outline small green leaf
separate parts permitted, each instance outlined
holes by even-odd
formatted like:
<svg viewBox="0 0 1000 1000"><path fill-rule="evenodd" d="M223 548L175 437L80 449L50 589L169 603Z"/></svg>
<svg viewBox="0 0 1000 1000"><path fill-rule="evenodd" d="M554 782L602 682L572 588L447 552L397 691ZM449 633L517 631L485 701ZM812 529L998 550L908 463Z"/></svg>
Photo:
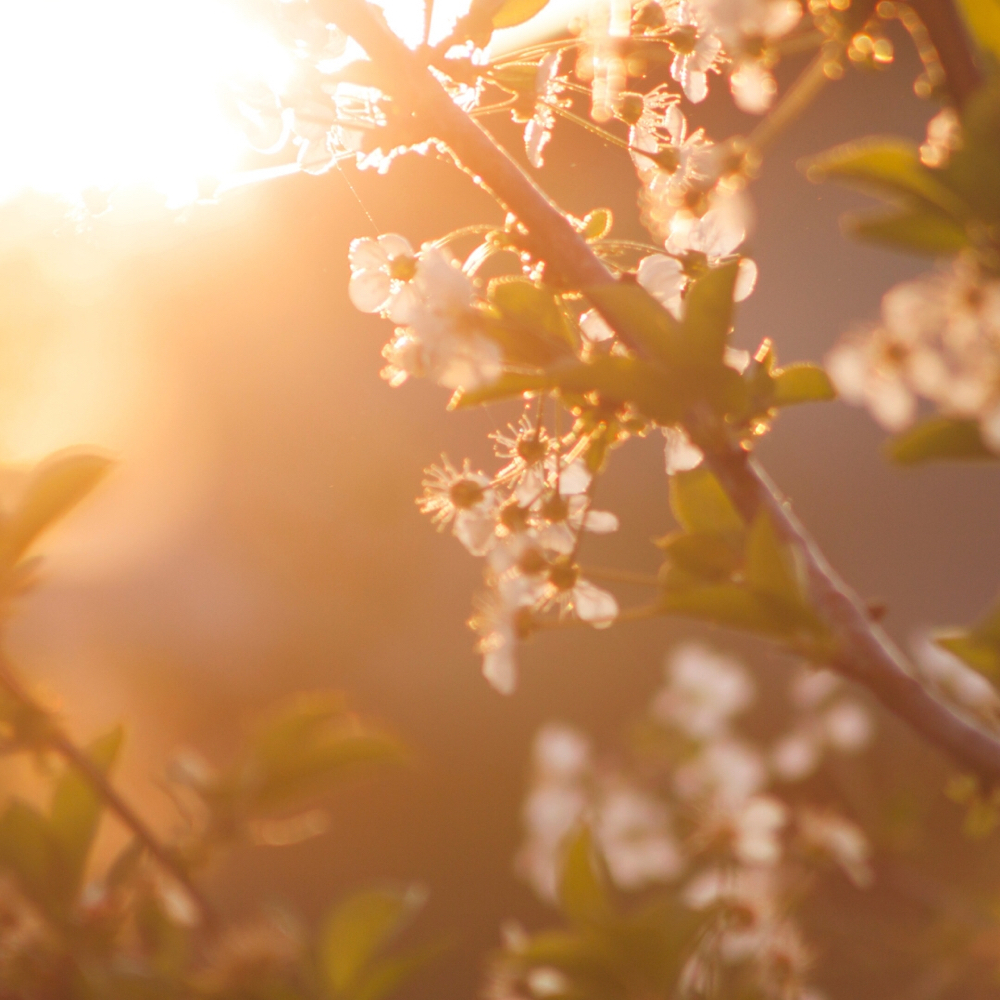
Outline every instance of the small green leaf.
<svg viewBox="0 0 1000 1000"><path fill-rule="evenodd" d="M957 629L937 632L934 637L936 644L949 651L975 670L994 680L1000 680L1000 602L995 607L969 629Z"/></svg>
<svg viewBox="0 0 1000 1000"><path fill-rule="evenodd" d="M360 981L372 961L411 920L425 902L426 893L417 886L405 890L369 889L356 893L338 905L328 917L320 937L319 958L324 977L335 995L349 995Z"/></svg>
<svg viewBox="0 0 1000 1000"><path fill-rule="evenodd" d="M772 406L780 407L818 401L828 401L836 398L836 391L826 372L818 366L806 363L792 365L774 372L772 376Z"/></svg>
<svg viewBox="0 0 1000 1000"><path fill-rule="evenodd" d="M847 234L862 240L886 246L900 251L937 256L953 255L969 245L969 240L965 227L942 212L925 208L916 208L896 212L872 214L848 215L843 218L842 227Z"/></svg>
<svg viewBox="0 0 1000 1000"><path fill-rule="evenodd" d="M87 859L96 834L103 807L102 801L90 783L73 766L68 766L55 788L50 814L50 822L52 831L64 859L67 875L75 894L81 886ZM92 743L86 752L97 768L105 774L110 770L120 750L125 735L119 725Z"/></svg>
<svg viewBox="0 0 1000 1000"><path fill-rule="evenodd" d="M996 58L1000 59L1000 3L995 0L958 0L958 6L970 30L979 46L992 54Z"/></svg>
<svg viewBox="0 0 1000 1000"><path fill-rule="evenodd" d="M936 209L955 219L964 221L969 215L968 205L940 181L940 175L921 163L917 148L913 143L890 137L873 137L843 145L805 161L806 175L813 181L834 179L898 203Z"/></svg>
<svg viewBox="0 0 1000 1000"><path fill-rule="evenodd" d="M733 294L740 261L734 260L710 270L694 281L685 298L685 310L683 324L685 362L696 367L710 367L722 364L723 355L732 324Z"/></svg>
<svg viewBox="0 0 1000 1000"><path fill-rule="evenodd" d="M439 957L448 948L448 942L442 938L371 963L366 973L350 992L351 1000L379 1000L393 993L423 968Z"/></svg>
<svg viewBox="0 0 1000 1000"><path fill-rule="evenodd" d="M494 28L499 29L513 27L526 22L539 13L547 6L548 0L504 0L492 16L492 21Z"/></svg>
<svg viewBox="0 0 1000 1000"><path fill-rule="evenodd" d="M259 730L247 758L238 769L234 781L241 791L240 798L253 814L267 813L296 799L320 791L343 776L347 770L361 763L397 763L405 757L402 745L391 736L363 723L345 711L343 699L337 694L316 693L293 698Z"/></svg>
<svg viewBox="0 0 1000 1000"><path fill-rule="evenodd" d="M801 573L795 559L794 550L779 539L772 520L765 508L760 508L747 538L745 565L746 582L755 591L794 605L801 603L802 595Z"/></svg>
<svg viewBox="0 0 1000 1000"><path fill-rule="evenodd" d="M508 372L500 376L496 381L473 390L458 390L453 396L448 405L449 409L464 409L521 396L525 393L551 390L555 385L555 375L546 373L521 374Z"/></svg>
<svg viewBox="0 0 1000 1000"><path fill-rule="evenodd" d="M720 535L743 532L745 528L744 522L714 475L705 468L699 468L674 474L670 479L670 504L675 517L680 525L688 531Z"/></svg>
<svg viewBox="0 0 1000 1000"><path fill-rule="evenodd" d="M69 881L62 856L47 819L32 806L16 799L10 802L0 818L0 868L13 873L26 895L50 916L57 917L64 912L72 897Z"/></svg>
<svg viewBox="0 0 1000 1000"><path fill-rule="evenodd" d="M613 327L626 330L635 344L655 359L676 365L682 364L685 356L684 338L680 324L638 283L615 282L586 288L583 292Z"/></svg>
<svg viewBox="0 0 1000 1000"><path fill-rule="evenodd" d="M770 598L734 584L717 585L667 591L660 595L658 603L663 614L678 614L708 621L721 626L758 633L774 637L786 637L800 633L806 626L796 610Z"/></svg>
<svg viewBox="0 0 1000 1000"><path fill-rule="evenodd" d="M20 503L0 532L0 566L13 566L25 553L38 536L80 502L101 481L111 468L110 460L99 455L71 452L53 456L41 463L31 476Z"/></svg>
<svg viewBox="0 0 1000 1000"><path fill-rule="evenodd" d="M587 925L605 922L613 912L604 873L600 865L589 829L582 826L566 845L559 891L561 907L569 920L576 924Z"/></svg>
<svg viewBox="0 0 1000 1000"><path fill-rule="evenodd" d="M533 108L535 100L535 91L538 74L538 67L536 63L524 62L512 62L491 68L489 72L489 79L512 94L527 95Z"/></svg>
<svg viewBox="0 0 1000 1000"><path fill-rule="evenodd" d="M582 221L583 225L581 235L589 242L602 239L610 233L613 225L613 215L610 208L597 208L586 215Z"/></svg>
<svg viewBox="0 0 1000 1000"><path fill-rule="evenodd" d="M571 355L574 342L574 334L565 314L552 290L521 277L505 277L495 279L489 284L488 299L500 313L500 329L494 332L491 325L486 331L501 342L508 359L524 364L544 366Z"/></svg>
<svg viewBox="0 0 1000 1000"><path fill-rule="evenodd" d="M982 440L978 423L974 420L940 417L931 417L893 438L887 445L887 451L890 458L899 464L910 465L940 459L965 459L996 460L999 456L988 448Z"/></svg>
<svg viewBox="0 0 1000 1000"><path fill-rule="evenodd" d="M1000 643L982 638L965 631L943 631L935 635L934 640L936 644L954 655L978 672L988 677L1000 680Z"/></svg>
<svg viewBox="0 0 1000 1000"><path fill-rule="evenodd" d="M656 543L664 549L672 564L703 581L718 582L728 579L739 565L741 557L738 545L733 542L740 536L713 534L698 532L678 532Z"/></svg>

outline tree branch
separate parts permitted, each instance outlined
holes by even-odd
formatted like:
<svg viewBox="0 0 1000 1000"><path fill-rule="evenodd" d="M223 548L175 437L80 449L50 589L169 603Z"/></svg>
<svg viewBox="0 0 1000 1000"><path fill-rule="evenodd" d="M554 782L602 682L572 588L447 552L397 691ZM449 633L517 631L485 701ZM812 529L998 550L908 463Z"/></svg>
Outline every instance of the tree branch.
<svg viewBox="0 0 1000 1000"><path fill-rule="evenodd" d="M921 20L936 51L945 79L947 89L957 107L961 109L982 83L982 77L974 59L966 28L952 0L908 0L909 5Z"/></svg>
<svg viewBox="0 0 1000 1000"><path fill-rule="evenodd" d="M158 838L114 787L102 771L93 762L58 726L50 721L42 737L43 744L58 754L89 783L99 798L131 832L158 864L180 884L193 902L205 927L213 930L219 922L214 908L191 878L185 867ZM26 688L4 654L0 652L0 686L23 708L33 715L48 719L48 714Z"/></svg>
<svg viewBox="0 0 1000 1000"><path fill-rule="evenodd" d="M880 628L871 622L861 599L842 582L765 475L714 418L702 420L693 415L686 429L706 455L706 461L743 516L750 522L759 508L766 507L782 537L800 548L807 564L813 599L838 643L829 665L868 688L888 708L961 766L991 784L1000 782L1000 743L962 719L932 697L910 673L905 659ZM554 204L482 127L458 108L418 56L388 29L380 13L363 0L326 0L329 17L358 42L386 76L394 99L419 121L424 131L448 145L460 164L517 216L550 266L573 288L610 284L614 278ZM636 335L617 316L604 315L623 342L642 354Z"/></svg>

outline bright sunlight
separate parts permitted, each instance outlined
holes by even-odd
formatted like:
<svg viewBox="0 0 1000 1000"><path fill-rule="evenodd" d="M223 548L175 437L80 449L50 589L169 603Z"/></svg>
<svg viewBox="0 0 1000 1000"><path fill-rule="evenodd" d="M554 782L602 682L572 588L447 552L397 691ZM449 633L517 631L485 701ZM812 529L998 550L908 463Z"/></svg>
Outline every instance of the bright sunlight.
<svg viewBox="0 0 1000 1000"><path fill-rule="evenodd" d="M165 5L122 0L34 0L30 3L3 4L0 13L0 85L11 98L4 111L5 153L0 165L0 203L30 189L78 203L92 193L135 186L159 192L172 207L187 204L237 171L251 148L237 121L225 113L220 94L230 82L262 82L280 91L294 70L294 56L237 4L220 0L177 0ZM412 44L421 38L424 5L416 0L389 0L385 5L393 28ZM434 30L439 31L469 4L467 0L436 0Z"/></svg>

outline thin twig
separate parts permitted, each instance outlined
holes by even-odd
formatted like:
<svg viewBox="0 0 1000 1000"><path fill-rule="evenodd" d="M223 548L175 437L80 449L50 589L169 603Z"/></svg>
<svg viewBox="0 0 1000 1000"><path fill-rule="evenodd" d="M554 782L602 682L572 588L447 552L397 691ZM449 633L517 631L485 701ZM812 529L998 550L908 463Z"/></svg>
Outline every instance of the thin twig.
<svg viewBox="0 0 1000 1000"><path fill-rule="evenodd" d="M585 577L595 579L649 587L659 587L661 583L657 576L652 574L646 574L609 568L589 566L581 567L581 572Z"/></svg>
<svg viewBox="0 0 1000 1000"><path fill-rule="evenodd" d="M837 642L829 665L866 686L891 710L964 768L992 783L1000 783L1000 744L935 700L915 679L903 655L869 617L862 600L842 582L758 466L731 439L716 419L692 419L686 422L689 434L705 453L707 463L744 517L749 521L761 507L767 508L780 534L800 549L807 565L813 599ZM517 216L550 266L568 286L585 292L590 287L607 285L615 280L570 222L502 148L481 127L457 107L423 64L387 27L381 15L364 0L326 0L330 19L351 35L386 72L394 98L435 137L446 143L460 164ZM638 353L643 353L639 338L625 317L603 313L621 340ZM863 12L871 0L865 0L857 6Z"/></svg>
<svg viewBox="0 0 1000 1000"><path fill-rule="evenodd" d="M794 122L813 101L832 78L827 74L830 61L835 61L838 57L825 50L817 54L776 105L746 139L748 148L758 153L773 142L788 126Z"/></svg>
<svg viewBox="0 0 1000 1000"><path fill-rule="evenodd" d="M47 717L49 721L42 738L45 745L58 754L87 781L102 802L113 812L165 871L181 885L199 912L203 924L208 930L218 926L218 917L213 907L182 864L158 838L129 804L111 784L106 776L82 750L49 718L49 714L29 692L4 654L0 652L0 684L17 703L33 715Z"/></svg>
<svg viewBox="0 0 1000 1000"><path fill-rule="evenodd" d="M908 4L921 20L935 49L943 71L947 89L957 107L961 108L982 83L982 76L977 66L964 24L952 0L908 0Z"/></svg>

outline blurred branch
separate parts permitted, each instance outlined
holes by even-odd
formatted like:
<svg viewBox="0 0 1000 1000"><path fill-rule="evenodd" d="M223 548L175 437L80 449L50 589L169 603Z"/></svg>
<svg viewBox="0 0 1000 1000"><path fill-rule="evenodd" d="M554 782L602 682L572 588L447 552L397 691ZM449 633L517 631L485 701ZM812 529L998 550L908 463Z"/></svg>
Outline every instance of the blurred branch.
<svg viewBox="0 0 1000 1000"><path fill-rule="evenodd" d="M733 441L717 417L692 415L686 424L693 441L705 452L707 462L748 524L761 508L767 509L782 537L799 547L807 563L813 599L835 638L836 650L828 664L869 689L888 708L963 767L991 783L1000 783L1000 743L965 721L931 696L912 675L908 662L883 631L871 621L864 603L838 576L758 465ZM387 26L380 12L364 0L326 0L326 14L356 40L383 72L393 95L404 111L419 121L424 131L447 144L462 167L493 194L526 227L537 250L563 282L576 289L609 285L616 280L565 216L481 126L457 107L416 52L411 51ZM621 317L601 312L622 341L640 356L645 354L635 333Z"/></svg>
<svg viewBox="0 0 1000 1000"><path fill-rule="evenodd" d="M966 27L952 0L907 0L908 4L921 20L936 51L944 74L947 88L957 107L961 109L972 94L978 89L982 82L981 74L976 64Z"/></svg>
<svg viewBox="0 0 1000 1000"><path fill-rule="evenodd" d="M32 716L47 720L40 738L41 745L57 753L89 783L102 802L118 817L155 861L180 884L197 909L204 926L210 930L217 926L218 918L213 907L193 880L183 864L158 838L109 781L105 775L81 749L58 727L48 711L31 695L4 654L0 652L0 685L20 707Z"/></svg>

